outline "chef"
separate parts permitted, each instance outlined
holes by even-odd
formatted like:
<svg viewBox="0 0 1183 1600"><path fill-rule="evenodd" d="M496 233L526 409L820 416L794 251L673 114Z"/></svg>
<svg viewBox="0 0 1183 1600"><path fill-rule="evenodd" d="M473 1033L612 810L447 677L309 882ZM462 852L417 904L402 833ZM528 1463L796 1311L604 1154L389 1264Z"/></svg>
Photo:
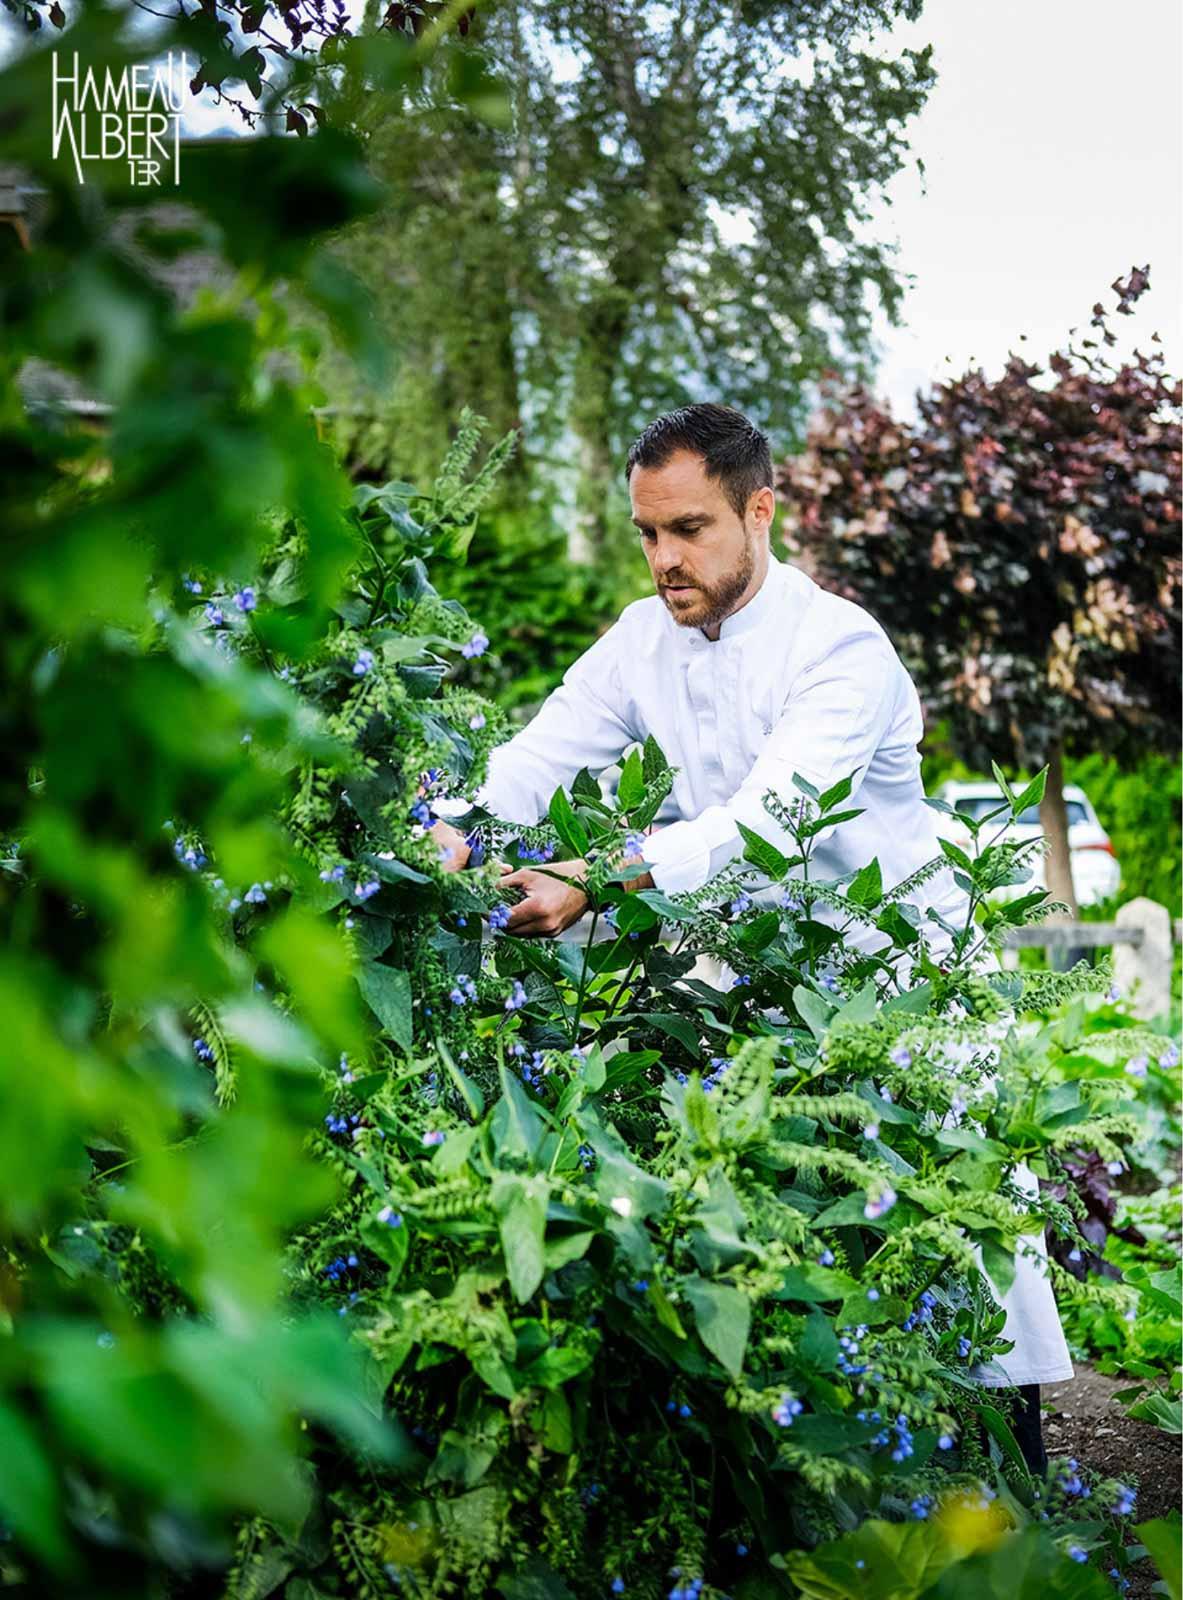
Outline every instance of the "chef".
<svg viewBox="0 0 1183 1600"><path fill-rule="evenodd" d="M769 791L790 806L796 799L794 772L821 790L854 773L849 805L862 814L816 836L810 876L822 880L841 877L877 858L887 890L940 854L935 813L925 805L918 746L924 731L918 692L881 625L863 608L822 589L802 572L776 559L769 548L775 501L768 439L744 415L729 407L707 402L658 417L634 442L625 466L633 520L656 593L635 603L576 661L530 723L491 755L479 803L504 820L530 826L545 816L555 788L568 786L582 767L597 773L614 764L628 747L652 735L676 771L670 817L644 840L644 872L630 884L675 894L695 891L744 851L740 822L791 856L793 844L762 803ZM1050 1286L1040 1263L1019 1254L1015 1283L1003 1301L1015 1350L981 1381L1023 1386L1020 1442L1039 1460L1037 1385L1073 1376ZM509 914L508 932L524 936L557 936L582 916L588 903L577 883L585 864L576 860L510 872L501 881L524 892ZM938 958L950 945L946 927L964 927L969 903L949 871L941 871L909 897L921 909L930 950ZM456 869L468 858L464 835L445 821L432 829ZM879 930L857 927L847 932L846 943L869 952L885 943ZM831 908L818 905L812 914L825 921Z"/></svg>

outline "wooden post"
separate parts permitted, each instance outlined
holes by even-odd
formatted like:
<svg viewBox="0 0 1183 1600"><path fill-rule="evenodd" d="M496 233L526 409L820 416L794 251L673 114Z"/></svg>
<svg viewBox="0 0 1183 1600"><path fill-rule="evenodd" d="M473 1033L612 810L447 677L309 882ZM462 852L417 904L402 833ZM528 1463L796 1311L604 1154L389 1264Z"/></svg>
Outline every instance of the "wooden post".
<svg viewBox="0 0 1183 1600"><path fill-rule="evenodd" d="M1137 945L1120 944L1114 947L1114 982L1128 999L1136 1015L1145 1020L1150 1020L1169 1012L1171 994L1172 948L1172 921L1167 908L1145 897L1137 897L1118 909L1115 919L1117 926L1141 929L1143 937Z"/></svg>

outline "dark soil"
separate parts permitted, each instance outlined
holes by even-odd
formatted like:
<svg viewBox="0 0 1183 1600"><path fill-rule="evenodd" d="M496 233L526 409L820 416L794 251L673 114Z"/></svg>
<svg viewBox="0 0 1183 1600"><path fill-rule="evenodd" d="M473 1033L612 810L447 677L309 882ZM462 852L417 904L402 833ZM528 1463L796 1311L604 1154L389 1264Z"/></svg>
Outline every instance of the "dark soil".
<svg viewBox="0 0 1183 1600"><path fill-rule="evenodd" d="M1043 1387L1044 1433L1049 1456L1075 1457L1083 1468L1138 1486L1135 1524L1165 1515L1182 1504L1183 1441L1144 1422L1132 1420L1112 1398L1114 1392L1130 1384L1101 1374L1086 1364L1077 1363L1075 1379ZM1130 1570L1129 1600L1148 1600L1156 1577L1147 1561Z"/></svg>

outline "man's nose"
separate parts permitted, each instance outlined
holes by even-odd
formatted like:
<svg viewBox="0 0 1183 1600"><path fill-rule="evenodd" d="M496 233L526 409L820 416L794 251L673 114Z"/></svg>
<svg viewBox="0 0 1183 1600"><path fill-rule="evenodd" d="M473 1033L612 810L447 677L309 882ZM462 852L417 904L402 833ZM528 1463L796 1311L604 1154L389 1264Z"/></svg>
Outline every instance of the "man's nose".
<svg viewBox="0 0 1183 1600"><path fill-rule="evenodd" d="M663 576L677 569L681 559L681 553L673 539L664 539L658 534L653 560L653 566L655 573Z"/></svg>

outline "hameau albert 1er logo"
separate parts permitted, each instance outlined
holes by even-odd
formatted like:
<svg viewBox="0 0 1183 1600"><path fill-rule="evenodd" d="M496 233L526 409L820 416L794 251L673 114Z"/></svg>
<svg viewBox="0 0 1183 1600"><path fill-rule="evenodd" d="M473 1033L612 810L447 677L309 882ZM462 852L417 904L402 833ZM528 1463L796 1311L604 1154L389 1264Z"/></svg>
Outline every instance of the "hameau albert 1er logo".
<svg viewBox="0 0 1183 1600"><path fill-rule="evenodd" d="M80 67L78 52L63 60L55 50L52 56L52 154L56 160L64 144L73 161L79 184L85 183L85 165L95 161L127 161L131 185L180 184L180 123L185 87L190 77L186 54L168 53L167 61L155 65L135 64L114 74L107 67L100 76L91 68Z"/></svg>

